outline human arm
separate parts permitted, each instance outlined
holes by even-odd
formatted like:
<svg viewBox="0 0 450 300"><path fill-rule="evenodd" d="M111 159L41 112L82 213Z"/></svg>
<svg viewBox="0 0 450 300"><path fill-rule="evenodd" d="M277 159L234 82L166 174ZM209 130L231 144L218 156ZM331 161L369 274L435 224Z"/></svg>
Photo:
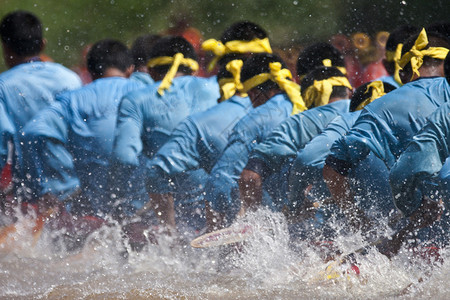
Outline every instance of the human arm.
<svg viewBox="0 0 450 300"><path fill-rule="evenodd" d="M405 215L409 216L420 206L427 189L426 182L435 179L442 167L444 162L450 154L449 144L450 132L450 106L447 104L438 110L430 117L428 122L419 132L401 155L391 170L390 177L390 181L395 204Z"/></svg>
<svg viewBox="0 0 450 300"><path fill-rule="evenodd" d="M143 145L141 138L143 123L143 114L141 108L131 95L126 95L122 100L118 110L118 115L115 132L115 136L110 164L111 168L109 182L111 189L111 196L114 198L122 198L126 196L127 192L130 188L130 179L137 171L138 167L146 162L146 159L140 155L142 153Z"/></svg>
<svg viewBox="0 0 450 300"><path fill-rule="evenodd" d="M41 111L30 121L26 125L21 132L20 137L22 143L23 159L23 173L28 174L25 178L29 178L27 185L31 188L36 197L46 194L51 194L63 199L73 193L79 183L73 164L73 158L67 147L69 114L65 103L61 101L57 101L49 107Z"/></svg>
<svg viewBox="0 0 450 300"><path fill-rule="evenodd" d="M0 102L0 171L6 165L8 157L9 149L16 131L14 126L2 102Z"/></svg>
<svg viewBox="0 0 450 300"><path fill-rule="evenodd" d="M296 157L292 164L289 174L289 198L291 206L296 207L304 205L305 191L309 185L321 186L324 185L322 172L326 157L330 154L330 150L333 143L348 132L351 128L359 115L359 111L339 116L334 119L321 134L317 136L298 152Z"/></svg>
<svg viewBox="0 0 450 300"><path fill-rule="evenodd" d="M150 192L159 193L165 193L173 190L174 186L171 182L178 179L175 177L191 170L198 169L203 160L209 159L200 154L204 146L205 142L191 118L188 118L176 127L170 138L146 164L147 174L148 181L153 183L150 187Z"/></svg>

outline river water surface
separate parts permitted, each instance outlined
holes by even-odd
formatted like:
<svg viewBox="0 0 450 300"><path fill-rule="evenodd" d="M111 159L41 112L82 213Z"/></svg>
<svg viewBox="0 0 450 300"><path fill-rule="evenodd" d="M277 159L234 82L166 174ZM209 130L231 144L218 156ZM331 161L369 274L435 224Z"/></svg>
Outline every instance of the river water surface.
<svg viewBox="0 0 450 300"><path fill-rule="evenodd" d="M391 261L371 248L366 255L357 255L360 275L348 270L348 266L337 266L339 276L334 279L327 279L323 276L325 268L330 264L322 261L320 253L306 244L299 242L294 246L290 243L287 226L279 215L262 212L251 221L273 228L258 232L236 251L223 258L223 248L197 249L190 247L188 243L174 244L171 238L160 236L158 245L151 245L139 253L130 252L126 259L123 254L127 246L123 244L119 230L113 227L103 228L91 237L83 251L73 254L66 253L50 242L50 234L44 232L37 243L18 236L13 248L0 248L0 298L7 299L217 299L367 299L446 299L450 293L450 267L447 250L440 250L441 263L419 258L406 249ZM343 252L350 252L365 244L356 235L338 239L336 243Z"/></svg>

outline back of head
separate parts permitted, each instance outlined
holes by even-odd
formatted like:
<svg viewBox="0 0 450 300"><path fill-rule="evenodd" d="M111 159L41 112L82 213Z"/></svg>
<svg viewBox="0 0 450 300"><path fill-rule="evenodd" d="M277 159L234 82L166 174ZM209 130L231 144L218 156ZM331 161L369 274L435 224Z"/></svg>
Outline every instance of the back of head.
<svg viewBox="0 0 450 300"><path fill-rule="evenodd" d="M308 108L316 107L327 103L331 98L348 99L349 95L348 92L352 90L352 88L345 75L340 70L335 67L323 67L318 67L308 73L301 82L301 90L302 96ZM327 86L332 89L328 90Z"/></svg>
<svg viewBox="0 0 450 300"><path fill-rule="evenodd" d="M409 77L412 77L413 73L412 74L413 70L411 66L411 59L406 62L402 62L404 59L406 54L415 46L416 42L423 33L421 30L421 33L414 35L410 37L406 40L402 49L402 58L400 61L400 65L403 69L402 81L408 81ZM445 36L438 32L433 31L427 32L425 29L425 32L428 42L423 48L417 50L421 51L433 48L450 49L450 40ZM445 56L441 58L434 58L429 55L423 55L423 62L419 68L434 68L442 65L445 58ZM440 75L436 74L435 77Z"/></svg>
<svg viewBox="0 0 450 300"><path fill-rule="evenodd" d="M243 64L245 60L232 60L226 64L221 66L218 71L217 78L219 85L221 97L218 102L221 102L230 98L237 93L242 94L240 95L246 97L246 94L242 92L243 86L241 79L241 72Z"/></svg>
<svg viewBox="0 0 450 300"><path fill-rule="evenodd" d="M264 53L257 53L248 58L245 62L242 68L241 75L241 80L243 83L257 75L264 73L270 73L270 63L277 62L281 64L282 69L288 68L287 67L280 57L274 54ZM267 91L273 89L280 89L278 85L273 81L269 80L255 87L256 88L262 91Z"/></svg>
<svg viewBox="0 0 450 300"><path fill-rule="evenodd" d="M182 37L178 36L167 36L159 39L155 43L150 51L148 59L154 59L160 57L174 57L178 53L183 54L184 58L188 58L197 61L197 56L193 47L187 40ZM171 64L167 64L165 65L159 65L152 67L152 70L160 74L164 74L167 73L171 66ZM179 65L178 71L186 74L190 74L194 71L187 66L183 65Z"/></svg>
<svg viewBox="0 0 450 300"><path fill-rule="evenodd" d="M402 44L410 37L414 35L418 34L420 28L413 25L402 25L397 27L390 33L385 47L387 52L388 51L396 51L397 47L398 44L402 43Z"/></svg>
<svg viewBox="0 0 450 300"><path fill-rule="evenodd" d="M414 35L419 32L419 28L413 25L401 25L393 30L389 35L385 46L386 52L386 62L385 67L387 71L390 75L393 75L395 71L395 60L396 54L399 44L403 44L409 37Z"/></svg>
<svg viewBox="0 0 450 300"><path fill-rule="evenodd" d="M34 15L25 11L15 11L5 16L0 23L0 34L3 44L7 46L12 51L17 55L24 57L38 55L43 47L43 43L42 26L40 20Z"/></svg>
<svg viewBox="0 0 450 300"><path fill-rule="evenodd" d="M388 83L380 81L374 82L368 82L362 85L356 89L351 98L350 107L351 112L359 110L374 100L396 89L396 87Z"/></svg>
<svg viewBox="0 0 450 300"><path fill-rule="evenodd" d="M257 24L249 21L240 21L233 24L226 29L221 36L220 40L224 45L228 42L235 41L251 41L255 39L262 39L267 38L267 34L265 30ZM234 59L239 59L244 60L249 54L237 53L230 53L223 56L218 62L219 65L223 65Z"/></svg>
<svg viewBox="0 0 450 300"><path fill-rule="evenodd" d="M345 68L345 64L344 57L340 51L330 44L324 42L320 42L312 45L304 49L300 54L297 61L297 76L302 77L311 71L320 66L339 67Z"/></svg>
<svg viewBox="0 0 450 300"><path fill-rule="evenodd" d="M149 59L149 53L153 46L160 37L159 35L149 34L143 35L138 37L133 43L131 49L132 54L134 63L136 70L146 71L147 67L146 65Z"/></svg>
<svg viewBox="0 0 450 300"><path fill-rule="evenodd" d="M116 40L106 39L98 42L93 45L89 52L87 56L87 67L93 78L99 78L105 76L107 70L111 68L115 68L125 73L129 67L133 65L132 57L131 52L124 44Z"/></svg>
<svg viewBox="0 0 450 300"><path fill-rule="evenodd" d="M266 38L267 34L264 29L263 29L258 25L254 23L247 21L241 21L233 24L226 29L219 40L223 43L236 40L243 41L250 41L256 38L261 39Z"/></svg>

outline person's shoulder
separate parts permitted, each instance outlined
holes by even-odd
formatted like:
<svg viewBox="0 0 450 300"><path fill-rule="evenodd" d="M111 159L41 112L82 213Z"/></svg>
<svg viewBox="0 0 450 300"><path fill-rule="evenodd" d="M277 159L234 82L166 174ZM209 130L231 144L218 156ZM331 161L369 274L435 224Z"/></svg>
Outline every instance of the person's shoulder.
<svg viewBox="0 0 450 300"><path fill-rule="evenodd" d="M418 85L416 82L410 82L394 90L379 98L367 105L364 109L366 111L371 111L388 110L392 107L397 107L405 104L407 109L408 105L415 101L420 101L420 95L424 94L425 90L421 84Z"/></svg>
<svg viewBox="0 0 450 300"><path fill-rule="evenodd" d="M66 67L61 64L54 62L40 62L41 65L42 63L43 68L48 70L51 72L55 72L55 76L65 76L74 78L75 80L79 80L81 83L81 80L76 72ZM29 67L31 68L35 68L36 67L32 65L36 63L31 63ZM26 65L28 64L23 64Z"/></svg>
<svg viewBox="0 0 450 300"><path fill-rule="evenodd" d="M200 77L188 75L189 76L184 76L178 77L180 81L181 82L182 82L186 85L188 85L194 89L194 91L200 90L204 90L219 91L219 89L217 81L212 79L211 77Z"/></svg>
<svg viewBox="0 0 450 300"><path fill-rule="evenodd" d="M157 99L158 97L157 90L159 86L160 82L158 82L151 84L142 86L135 89L127 93L123 98L136 103L137 103L146 102L144 101L149 101L149 99Z"/></svg>
<svg viewBox="0 0 450 300"><path fill-rule="evenodd" d="M137 72L133 72L130 77L130 80L140 82L147 85L153 84L155 82L150 75L150 74L143 72L135 71Z"/></svg>
<svg viewBox="0 0 450 300"><path fill-rule="evenodd" d="M343 114L349 112L350 103L350 99L343 99L328 104L312 108L305 111L302 114L306 116L310 115L314 115L314 116L323 114L325 112L331 112L335 113L337 111L339 114Z"/></svg>

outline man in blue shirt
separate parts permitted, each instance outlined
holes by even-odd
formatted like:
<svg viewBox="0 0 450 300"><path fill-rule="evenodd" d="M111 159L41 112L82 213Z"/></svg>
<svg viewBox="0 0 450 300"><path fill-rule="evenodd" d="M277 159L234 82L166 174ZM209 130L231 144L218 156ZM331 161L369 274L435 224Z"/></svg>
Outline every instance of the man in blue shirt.
<svg viewBox="0 0 450 300"><path fill-rule="evenodd" d="M0 169L4 168L7 162L8 152L11 153L11 149L8 149L8 145L14 145L14 172L19 181L25 180L27 171L22 168L22 150L18 137L18 133L37 112L54 102L55 95L61 92L81 87L81 79L73 72L57 63L40 61L39 55L45 47L45 41L42 35L42 26L38 18L29 12L21 11L16 11L5 16L0 23L0 33L5 64L10 69L0 74L0 105L5 114L0 120L1 137L0 148ZM65 150L55 147L53 153L56 157L66 155ZM30 199L35 195L28 195L25 189L20 189L20 194ZM69 185L75 181L74 174L67 174Z"/></svg>
<svg viewBox="0 0 450 300"><path fill-rule="evenodd" d="M262 203L263 181L272 175L282 172L282 168L287 165L308 142L323 131L329 123L337 116L348 112L352 88L346 77L336 67L319 67L306 75L301 84L302 97L311 109L292 116L278 126L258 145L252 151L248 162L241 175L239 186L244 210L257 208ZM281 189L279 180L268 180L264 186L269 192L273 190L279 191ZM272 196L272 200L279 210L285 205L285 199L276 199ZM282 181L287 182L286 176Z"/></svg>
<svg viewBox="0 0 450 300"><path fill-rule="evenodd" d="M349 131L365 106L396 88L391 85L377 80L363 85L356 89L351 99L349 112L338 116L330 122L325 130L311 141L302 149L298 153L289 170L288 177L288 215L293 222L303 222L305 216L312 216L316 211L313 205L322 204L326 205L330 196L328 189L323 179L322 170L327 156L333 143ZM359 206L378 222L384 224L387 218L395 208L392 202L388 179L388 172L386 167L380 159L371 154L364 160L349 175ZM331 215L334 211L328 212L328 206L321 207L317 212L314 224L320 228L328 223L322 222L324 216ZM316 234L320 232L312 232Z"/></svg>
<svg viewBox="0 0 450 300"><path fill-rule="evenodd" d="M292 76L278 56L267 54L255 54L245 62L241 74L243 85L251 100L254 108L236 124L232 131L225 149L212 170L205 188L206 198L213 210L219 213L218 220L227 215L227 221L231 221L239 209L237 192L238 190L237 181L248 159L249 152L259 143L281 122L293 114L307 109L300 96L300 87L290 80ZM209 215L209 229L221 224L215 224L213 215Z"/></svg>
<svg viewBox="0 0 450 300"><path fill-rule="evenodd" d="M441 105L450 100L450 88L443 77L443 61L450 45L446 38L434 33L427 34L423 29L419 35L409 39L405 44L402 51L402 58L399 62L402 69L402 81L411 81L400 88L384 96L365 107L352 129L347 135L336 141L332 148L332 153L327 159L324 167L323 174L335 202L347 216L353 227L367 230L371 227L365 216L356 208L348 179L349 170L354 167L372 151L377 156L385 162L386 166L390 168L414 135L424 124L425 118Z"/></svg>
<svg viewBox="0 0 450 300"><path fill-rule="evenodd" d="M74 207L86 206L83 213L93 214L103 216L112 212L114 208L107 189L108 183L109 160L112 152L114 133L120 99L126 94L134 90L145 87L145 84L139 81L126 79L132 74L134 67L130 50L119 41L111 40L102 40L93 45L87 56L87 67L94 81L80 89L58 95L56 103L38 113L33 120L29 122L23 130L22 138L26 149L27 166L33 180L33 188L39 196L47 194L58 195L58 185L59 170L73 164L74 169L80 181L81 194L72 202ZM47 148L51 148L55 144L63 145L70 153L63 165L58 165L52 156L46 155ZM72 213L80 213L73 209Z"/></svg>
<svg viewBox="0 0 450 300"><path fill-rule="evenodd" d="M426 198L430 199L435 196L448 202L448 187L444 185L440 194L434 193L440 189L435 186L437 182L442 181L437 177L450 153L450 104L446 103L429 117L426 125L421 129L408 146L391 169L390 178L392 189L394 202L399 209L407 216L412 215L423 206L422 202L430 202ZM445 73L448 81L450 84L450 55L447 55L445 62ZM427 185L431 183L431 191L433 196L430 195L430 189ZM434 217L438 217L437 210ZM444 203L448 206L450 203ZM448 180L448 176L444 179Z"/></svg>
<svg viewBox="0 0 450 300"><path fill-rule="evenodd" d="M241 93L242 85L240 78L240 73L243 63L250 54L266 51L271 52L266 33L259 25L246 21L242 21L234 24L225 30L219 42L205 41L205 47L214 52L223 44L226 50L224 55L218 59L219 71L217 77L221 94L220 103L209 110L190 116L175 129L170 139L157 153L147 166L150 170L148 174L149 181L153 181L153 193L162 193L177 190L192 194L202 192L201 186L205 186L205 181L197 180L187 172L193 170L202 169L209 173L220 156L228 141L229 134L238 121L252 108L251 101L245 94ZM202 229L204 225L204 201L198 201L190 203L181 203L176 206L177 216L177 223L185 223L191 228ZM194 182L185 179L181 177L193 178Z"/></svg>
<svg viewBox="0 0 450 300"><path fill-rule="evenodd" d="M111 183L114 188L111 194L119 199L126 199L129 190L134 188L136 182L130 180L132 174L147 163L168 139L177 125L187 117L195 113L204 111L217 104L217 100L220 96L217 82L213 83L210 79L192 76L198 68L194 49L184 38L168 36L158 40L152 49L147 66L152 77L156 82L148 87L130 93L125 96L120 104L112 158L113 166ZM158 211L166 211L167 205L173 206L173 200L160 197L153 197L154 206ZM171 227L175 226L174 216L166 216L165 224ZM153 182L146 180L147 190L152 191Z"/></svg>

